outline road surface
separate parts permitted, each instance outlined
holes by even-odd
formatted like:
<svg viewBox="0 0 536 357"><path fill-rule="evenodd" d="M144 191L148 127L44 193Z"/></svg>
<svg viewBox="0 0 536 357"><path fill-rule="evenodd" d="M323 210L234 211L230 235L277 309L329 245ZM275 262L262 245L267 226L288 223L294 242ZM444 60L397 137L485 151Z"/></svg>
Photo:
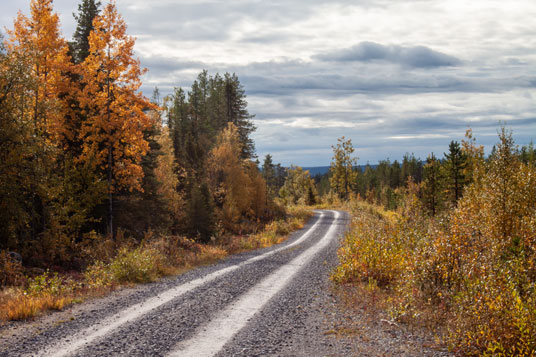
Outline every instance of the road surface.
<svg viewBox="0 0 536 357"><path fill-rule="evenodd" d="M329 272L336 263L336 252L339 240L346 228L348 218L346 213L335 211L317 211L303 229L293 234L285 243L269 248L232 256L217 264L192 270L183 275L118 293L112 296L75 307L72 312L61 312L68 317L40 329L35 333L10 341L0 348L0 355L13 356L91 356L114 355L143 356L219 356L292 355L329 354L330 345L311 337L311 330L323 337L323 328L310 321L318 321L319 305L316 300L327 290ZM335 355L345 353L338 350Z"/></svg>

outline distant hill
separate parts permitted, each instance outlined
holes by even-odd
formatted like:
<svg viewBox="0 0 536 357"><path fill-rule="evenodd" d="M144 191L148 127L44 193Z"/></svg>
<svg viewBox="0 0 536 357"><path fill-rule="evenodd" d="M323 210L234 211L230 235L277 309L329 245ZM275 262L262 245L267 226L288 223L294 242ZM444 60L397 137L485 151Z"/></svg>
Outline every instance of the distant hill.
<svg viewBox="0 0 536 357"><path fill-rule="evenodd" d="M328 173L330 166L320 166L316 167L302 167L303 170L307 170L309 171L311 176L313 177L317 175L323 175L327 173ZM363 172L365 169L366 165L358 165L357 168ZM379 165L368 165L372 168L375 168Z"/></svg>
<svg viewBox="0 0 536 357"><path fill-rule="evenodd" d="M304 171L307 170L308 170L311 176L322 175L326 174L329 170L330 166L320 166L316 167L302 167Z"/></svg>

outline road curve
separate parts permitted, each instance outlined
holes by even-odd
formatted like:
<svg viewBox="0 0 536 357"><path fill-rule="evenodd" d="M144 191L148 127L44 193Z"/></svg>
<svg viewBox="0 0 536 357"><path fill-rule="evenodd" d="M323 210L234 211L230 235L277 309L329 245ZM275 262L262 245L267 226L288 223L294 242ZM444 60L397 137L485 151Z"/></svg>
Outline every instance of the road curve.
<svg viewBox="0 0 536 357"><path fill-rule="evenodd" d="M313 302L320 287L327 279L327 265L332 266L335 261L338 239L346 228L347 220L346 213L334 211L318 211L303 229L293 234L285 243L269 248L232 256L217 264L193 270L183 275L143 286L128 293L105 299L102 304L93 304L90 309L82 308L68 320L55 325L38 334L0 350L0 355L19 356L99 356L103 355L158 356L268 355L285 353L289 345L299 342L299 329L319 327L304 325L307 306Z"/></svg>

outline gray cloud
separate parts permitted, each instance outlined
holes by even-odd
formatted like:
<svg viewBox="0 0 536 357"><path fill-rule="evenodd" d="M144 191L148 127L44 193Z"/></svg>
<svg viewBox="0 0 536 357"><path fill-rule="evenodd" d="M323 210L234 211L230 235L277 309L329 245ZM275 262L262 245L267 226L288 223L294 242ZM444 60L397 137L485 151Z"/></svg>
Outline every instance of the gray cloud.
<svg viewBox="0 0 536 357"><path fill-rule="evenodd" d="M156 76L169 76L176 72L180 72L185 70L204 68L209 65L201 61L185 61L183 60L160 56L153 56L149 57L140 57L140 64L144 67L150 69L151 75Z"/></svg>
<svg viewBox="0 0 536 357"><path fill-rule="evenodd" d="M399 64L410 67L423 68L430 68L448 66L456 66L461 64L460 60L454 57L431 49L424 46L405 47L394 45L384 45L372 42L362 42L351 47L335 51L314 56L316 58L324 61L345 62L357 62L384 61Z"/></svg>
<svg viewBox="0 0 536 357"><path fill-rule="evenodd" d="M431 150L440 155L447 149L450 140L461 140L466 129L472 127L478 142L490 147L496 142L496 131L501 121L513 128L517 143L525 144L536 134L536 111L534 106L536 29L532 25L536 12L536 1L518 0L515 7L507 2L494 2L492 7L486 0L471 2L469 12L440 0L418 0L407 2L392 0L336 0L328 2L320 0L161 0L155 3L144 0L117 0L117 7L129 26L128 33L137 37L136 50L143 66L150 70L143 78L143 92L149 96L157 85L164 96L177 87L188 89L199 72L206 68L210 74L235 71L245 88L258 130L254 134L259 157L271 152L275 161L288 165L292 163L310 166L328 164L331 158L331 147L342 134L353 139L361 163L374 162L384 158L399 159L407 151L424 158ZM54 7L60 15L65 38L70 39L75 25L71 14L80 0L54 0ZM0 25L10 28L19 6L27 15L29 0L1 0L0 5Z"/></svg>

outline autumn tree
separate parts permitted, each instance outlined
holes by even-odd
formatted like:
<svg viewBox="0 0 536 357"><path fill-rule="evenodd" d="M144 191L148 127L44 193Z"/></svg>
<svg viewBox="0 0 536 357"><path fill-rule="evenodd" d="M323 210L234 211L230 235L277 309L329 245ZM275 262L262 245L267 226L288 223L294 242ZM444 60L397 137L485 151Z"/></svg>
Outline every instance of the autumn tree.
<svg viewBox="0 0 536 357"><path fill-rule="evenodd" d="M161 149L161 153L157 158L157 165L154 171L157 180L159 184L157 192L162 198L170 216L170 220L173 226L184 220L186 202L185 201L184 193L178 189L181 182L185 180L185 171L179 166L175 160L173 149L173 143L168 132L170 128L163 127L160 134L157 139Z"/></svg>
<svg viewBox="0 0 536 357"><path fill-rule="evenodd" d="M534 310L534 292L536 257L536 172L535 167L520 160L511 132L502 127L499 133L499 142L495 147L495 152L488 160L483 162L483 169L474 170L473 183L469 185L449 218L451 234L446 242L438 245L451 247L443 260L455 263L448 267L459 283L452 286L451 296L455 296L457 326L453 326L453 330L465 327L463 334L459 334L456 342L467 345L471 342L473 350L486 351L491 341L508 355L529 354L533 351L534 316L528 312ZM473 340L467 337L477 334L483 337ZM519 326L520 316L525 322ZM476 314L480 319L474 321ZM523 341L532 341L528 345Z"/></svg>
<svg viewBox="0 0 536 357"><path fill-rule="evenodd" d="M101 15L95 17L93 24L94 30L89 37L89 55L81 65L83 92L80 102L83 107L87 107L87 120L83 123L82 134L84 144L81 162L92 162L103 174L108 186L108 234L114 235L113 219L114 215L113 195L118 189L140 190L143 170L140 164L149 147L143 132L151 127L151 118L144 112L155 107L138 91L141 85L140 78L145 71L140 68L139 61L133 58L134 39L126 34L126 24L117 11L115 5L112 1L104 9Z"/></svg>
<svg viewBox="0 0 536 357"><path fill-rule="evenodd" d="M350 139L346 140L344 136L338 139L338 144L332 147L334 154L330 168L331 176L330 181L331 189L342 199L348 199L350 193L354 188L356 184L356 172L354 168L357 163L357 158L352 156L355 150Z"/></svg>
<svg viewBox="0 0 536 357"><path fill-rule="evenodd" d="M284 204L288 205L303 204L314 204L317 200L317 195L316 186L310 175L309 170L304 170L298 166L291 166L287 173L287 176L284 184L280 190L279 195Z"/></svg>
<svg viewBox="0 0 536 357"><path fill-rule="evenodd" d="M214 200L220 212L219 216L221 222L230 231L235 229L241 218L258 219L263 213L266 200L266 191L265 184L255 164L250 161L241 158L242 146L238 129L231 121L218 137L218 144L210 153L208 174L211 190L214 195Z"/></svg>
<svg viewBox="0 0 536 357"><path fill-rule="evenodd" d="M52 0L32 0L30 4L31 17L27 17L19 12L14 24L14 29L8 31L9 37L8 42L8 51L13 55L24 57L27 61L32 70L35 81L33 88L29 93L32 102L31 113L34 123L34 130L36 135L46 137L54 143L58 142L65 134L63 122L67 109L65 103L60 100L60 95L70 92L70 84L65 75L71 68L67 43L61 36L59 24L59 16L53 12Z"/></svg>
<svg viewBox="0 0 536 357"><path fill-rule="evenodd" d="M521 171L521 163L516 154L516 147L511 133L502 126L499 136L500 141L495 154L490 160L488 173L490 196L491 199L489 203L495 212L493 219L498 222L492 226L496 226L495 234L502 237L503 239L512 238L513 233L517 227L516 220L525 213L518 210L522 207L526 205L521 202L525 199L523 196L523 191L519 190L520 182L518 182L519 173Z"/></svg>
<svg viewBox="0 0 536 357"><path fill-rule="evenodd" d="M139 164L143 171L143 176L141 180L141 190L134 190L131 192L127 190L118 191L116 195L116 200L117 214L116 225L136 237L141 239L146 231L150 230L161 231L168 231L168 228L172 226L172 216L170 210L169 196L162 195L161 187L164 182L159 179L168 177L160 177L156 174L160 164L160 157L164 155L173 154L172 152L163 152L160 137L163 129L162 125L161 112L158 108L146 112L150 119L151 125L143 131L143 138L148 144L149 148L145 154L143 155ZM158 89L155 89L151 101L154 105L158 105ZM179 178L179 172L177 167L176 177Z"/></svg>
<svg viewBox="0 0 536 357"><path fill-rule="evenodd" d="M43 233L52 228L58 229L75 221L77 203L69 206L70 186L62 184L71 171L68 167L73 167L72 162L66 158L64 152L68 147L68 142L72 139L74 134L67 122L72 113L69 103L70 96L77 93L68 75L75 70L70 62L67 43L61 36L58 15L54 13L51 0L33 0L30 4L30 16L28 17L19 12L14 22L14 30L8 30L8 39L6 43L6 51L12 62L25 66L31 79L24 91L24 101L19 102L22 116L31 120L25 122L32 135L31 145L26 148L31 148L32 173L28 178L29 184L26 188L29 204L27 211L30 217L28 224L29 238L35 242L43 242ZM48 238L55 239L62 234L58 231L50 234Z"/></svg>
<svg viewBox="0 0 536 357"><path fill-rule="evenodd" d="M464 169L463 175L465 178L468 184L474 182L474 177L483 177L481 172L484 168L484 147L481 145L477 145L471 129L468 129L465 134L465 137L462 141L462 152L466 159L466 163Z"/></svg>
<svg viewBox="0 0 536 357"><path fill-rule="evenodd" d="M0 191L0 247L7 249L15 249L20 242L19 237L30 224L33 205L31 194L31 188L35 185L31 180L39 175L32 160L33 156L38 150L37 144L33 129L32 120L28 110L31 105L27 93L33 85L34 80L31 69L22 57L6 53L3 43L3 39L0 34Z"/></svg>
<svg viewBox="0 0 536 357"><path fill-rule="evenodd" d="M262 222L268 220L271 216L272 212L268 212L269 207L273 204L272 198L269 197L267 192L266 183L258 167L257 163L251 160L246 160L245 167L245 171L248 177L249 186L248 187L248 194L249 200L247 217L253 221ZM253 228L257 229L258 227Z"/></svg>

